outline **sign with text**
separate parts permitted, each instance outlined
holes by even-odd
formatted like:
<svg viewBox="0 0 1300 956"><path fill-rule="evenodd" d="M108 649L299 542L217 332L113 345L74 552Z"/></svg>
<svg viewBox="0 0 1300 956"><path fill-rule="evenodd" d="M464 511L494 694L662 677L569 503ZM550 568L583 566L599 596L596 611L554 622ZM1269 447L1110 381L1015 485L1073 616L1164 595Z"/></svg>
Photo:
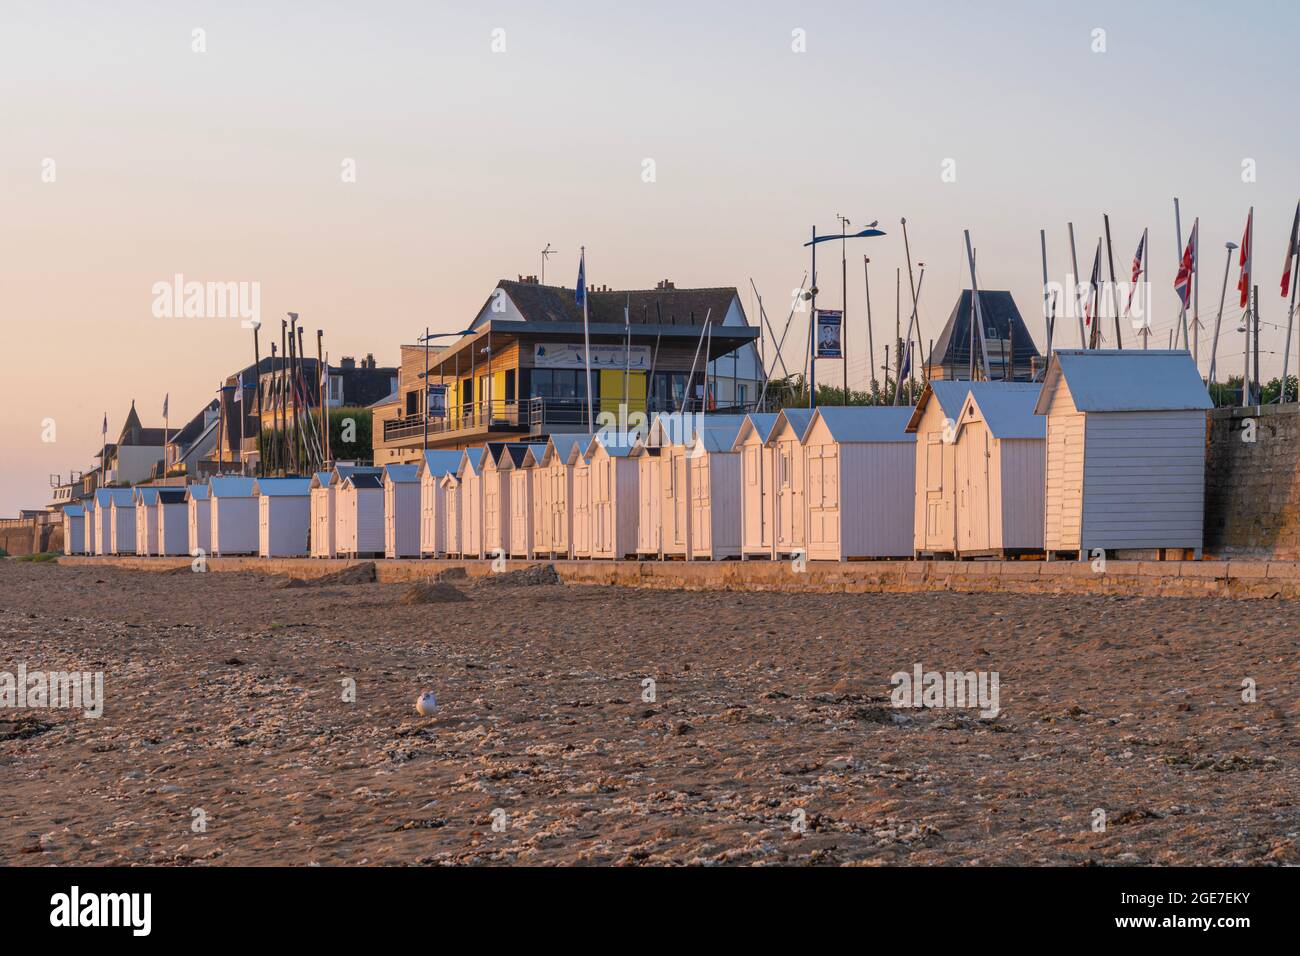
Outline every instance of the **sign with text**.
<svg viewBox="0 0 1300 956"><path fill-rule="evenodd" d="M842 311L822 310L818 309L816 317L817 321L816 356L819 358L838 359L843 357L842 344L842 335L843 315Z"/></svg>
<svg viewBox="0 0 1300 956"><path fill-rule="evenodd" d="M634 346L629 350L623 345L592 345L590 351L592 369L615 369L648 370L651 362L651 348L643 346ZM581 344L559 343L536 343L533 347L533 365L538 368L585 368L584 349Z"/></svg>

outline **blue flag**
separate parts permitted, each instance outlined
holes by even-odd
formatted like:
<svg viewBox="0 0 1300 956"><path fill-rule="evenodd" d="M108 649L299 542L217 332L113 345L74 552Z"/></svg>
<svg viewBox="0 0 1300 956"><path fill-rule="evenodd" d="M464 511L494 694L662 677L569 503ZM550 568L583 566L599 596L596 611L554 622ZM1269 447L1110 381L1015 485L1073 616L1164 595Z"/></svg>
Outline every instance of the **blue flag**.
<svg viewBox="0 0 1300 956"><path fill-rule="evenodd" d="M575 293L575 301L579 307L585 307L587 294L586 290L585 271L585 250L580 257L580 264Z"/></svg>

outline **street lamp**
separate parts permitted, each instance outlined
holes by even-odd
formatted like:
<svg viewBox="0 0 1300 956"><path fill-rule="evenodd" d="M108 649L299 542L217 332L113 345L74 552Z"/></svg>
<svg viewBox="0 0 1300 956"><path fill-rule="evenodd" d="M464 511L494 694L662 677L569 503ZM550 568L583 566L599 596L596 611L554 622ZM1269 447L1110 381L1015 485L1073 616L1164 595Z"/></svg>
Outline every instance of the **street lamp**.
<svg viewBox="0 0 1300 956"><path fill-rule="evenodd" d="M424 380L424 407L422 411L423 415L423 449L426 453L428 449L428 405L429 385L427 380L429 373L429 343L432 339L448 337L461 337L472 334L472 330L466 330L455 332L431 333L427 326L425 334L416 341L424 345L425 371L418 376Z"/></svg>
<svg viewBox="0 0 1300 956"><path fill-rule="evenodd" d="M805 297L811 301L811 314L808 339L809 355L809 408L816 408L815 373L816 352L815 331L817 312L815 303L818 291L816 265L816 248L818 243L828 241L844 241L855 238L869 238L887 235L883 231L876 229L878 219L857 233L847 234L844 228L849 221L840 215L841 233L821 236L817 235L816 227L812 226L812 236L810 242L803 244L811 249L811 265L812 287ZM845 355L844 344L846 331L842 310L841 317L841 355ZM846 305L846 269L842 261L842 272L845 294L845 300L842 304L842 308ZM847 403L847 362L845 368L845 390Z"/></svg>

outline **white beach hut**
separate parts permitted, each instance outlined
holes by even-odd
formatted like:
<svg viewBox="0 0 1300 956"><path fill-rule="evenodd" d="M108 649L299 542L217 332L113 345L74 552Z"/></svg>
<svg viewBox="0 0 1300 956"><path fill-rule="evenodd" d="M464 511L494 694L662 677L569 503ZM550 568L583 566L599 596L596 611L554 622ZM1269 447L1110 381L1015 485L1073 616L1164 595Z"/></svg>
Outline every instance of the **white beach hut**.
<svg viewBox="0 0 1300 956"><path fill-rule="evenodd" d="M960 557L996 556L1005 557L1043 550L1045 435L1044 420L1033 413L1041 386L1037 383L995 382L973 382L955 427L957 552Z"/></svg>
<svg viewBox="0 0 1300 956"><path fill-rule="evenodd" d="M530 453L526 459L524 468L529 486L531 518L531 538L530 557L551 553L551 509L548 470L542 465L550 443L530 444Z"/></svg>
<svg viewBox="0 0 1300 956"><path fill-rule="evenodd" d="M186 488L177 487L162 487L157 490L157 502L155 506L157 516L158 554L162 556L183 556L189 554L189 511Z"/></svg>
<svg viewBox="0 0 1300 956"><path fill-rule="evenodd" d="M773 426L766 444L772 451L772 479L770 523L772 528L774 557L806 552L807 543L806 524L807 520L806 475L802 438L812 417L813 410L806 408L788 408L782 410Z"/></svg>
<svg viewBox="0 0 1300 956"><path fill-rule="evenodd" d="M313 479L304 477L265 477L256 479L254 490L258 505L259 555L263 557L299 557L308 555L311 529L311 496Z"/></svg>
<svg viewBox="0 0 1300 956"><path fill-rule="evenodd" d="M572 510L572 557L579 559L590 559L592 552L592 490L590 478L591 470L590 459L585 448L575 448L571 454L573 482L570 503Z"/></svg>
<svg viewBox="0 0 1300 956"><path fill-rule="evenodd" d="M107 510L110 535L108 553L120 555L132 555L136 553L136 523L133 488L109 489L112 493Z"/></svg>
<svg viewBox="0 0 1300 956"><path fill-rule="evenodd" d="M448 552L444 479L449 473L453 475L462 453L452 450L430 450L423 453L417 467L420 490L420 528L419 551L421 556L432 557L442 556Z"/></svg>
<svg viewBox="0 0 1300 956"><path fill-rule="evenodd" d="M384 500L384 555L389 558L419 557L421 552L421 484L418 464L391 464L384 467L383 476Z"/></svg>
<svg viewBox="0 0 1300 956"><path fill-rule="evenodd" d="M1199 559L1203 542L1205 478L1206 411L1213 406L1193 360L1186 350L1064 350L1053 353L1034 412L1046 423L1046 449L1044 546L1048 553L1075 552L1082 561L1096 550L1149 552L1170 549L1190 550Z"/></svg>
<svg viewBox="0 0 1300 956"><path fill-rule="evenodd" d="M460 513L460 555L464 558L483 558L485 553L483 508L484 500L482 476L485 462L489 456L484 446L464 449L457 473L459 481L458 498Z"/></svg>
<svg viewBox="0 0 1300 956"><path fill-rule="evenodd" d="M135 510L135 552L137 556L155 556L159 555L158 524L159 515L157 510L158 490L152 487L138 487L133 489Z"/></svg>
<svg viewBox="0 0 1300 956"><path fill-rule="evenodd" d="M598 433L583 452L588 460L590 499L590 557L602 559L622 559L637 554L638 490L638 461L629 456L638 443L634 435L623 433Z"/></svg>
<svg viewBox="0 0 1300 956"><path fill-rule="evenodd" d="M383 477L378 468L356 468L345 474L336 470L330 481L334 487L335 531L336 556L345 557L380 556L384 554L385 521Z"/></svg>
<svg viewBox="0 0 1300 956"><path fill-rule="evenodd" d="M83 540L81 546L81 553L91 555L95 553L95 513L94 494L82 501L83 513Z"/></svg>
<svg viewBox="0 0 1300 956"><path fill-rule="evenodd" d="M440 511L438 520L442 535L441 544L443 550L438 553L456 557L461 555L461 481L454 469L445 474L439 482L441 497ZM458 459L461 454L457 452Z"/></svg>
<svg viewBox="0 0 1300 956"><path fill-rule="evenodd" d="M63 540L63 552L68 555L85 554L86 536L85 530L86 516L85 508L80 505L69 504L62 510Z"/></svg>
<svg viewBox="0 0 1300 956"><path fill-rule="evenodd" d="M87 552L99 555L113 554L112 543L112 503L115 494L122 493L130 496L130 489L101 488L96 490L93 497L94 507L92 530L92 548Z"/></svg>
<svg viewBox="0 0 1300 956"><path fill-rule="evenodd" d="M511 556L529 558L534 555L534 538L536 531L534 492L532 476L545 449L545 444L513 444L508 446L500 461L500 471L507 479L509 486L509 526L508 552Z"/></svg>
<svg viewBox="0 0 1300 956"><path fill-rule="evenodd" d="M952 380L932 380L924 387L906 428L916 439L913 551L918 555L955 554L957 549L956 500L956 455L954 446L956 425L971 385L970 381Z"/></svg>
<svg viewBox="0 0 1300 956"><path fill-rule="evenodd" d="M913 503L915 491L915 435L905 431L913 410L909 407L824 406L817 408L803 436L807 481L808 532L807 554L810 559L842 561L857 558L910 557L913 553Z"/></svg>
<svg viewBox="0 0 1300 956"><path fill-rule="evenodd" d="M760 556L771 558L774 545L771 520L773 509L772 495L774 450L768 441L779 417L778 413L752 413L746 417L737 434L735 448L741 457L741 558Z"/></svg>
<svg viewBox="0 0 1300 956"><path fill-rule="evenodd" d="M738 425L704 428L686 448L685 459L688 477L688 496L690 504L689 555L690 559L722 559L740 556L741 536L741 455L736 449L736 440L742 423Z"/></svg>
<svg viewBox="0 0 1300 956"><path fill-rule="evenodd" d="M482 493L483 535L483 549L486 557L503 556L508 553L510 542L510 495L511 487L509 465L503 466L502 462L512 462L514 455L522 457L523 447L515 443L490 442L482 464L480 482Z"/></svg>
<svg viewBox="0 0 1300 956"><path fill-rule="evenodd" d="M195 483L187 486L185 493L187 507L188 553L192 556L206 555L211 553L211 532L210 499L208 485Z"/></svg>
<svg viewBox="0 0 1300 956"><path fill-rule="evenodd" d="M212 555L255 555L258 551L258 499L254 494L254 478L240 476L214 476L209 481L211 536Z"/></svg>
<svg viewBox="0 0 1300 956"><path fill-rule="evenodd" d="M636 553L638 557L662 557L662 520L660 510L663 495L661 485L661 467L664 460L661 447L649 445L643 440L637 442L629 454L637 468L638 507Z"/></svg>
<svg viewBox="0 0 1300 956"><path fill-rule="evenodd" d="M309 553L312 558L329 558L334 556L335 550L334 527L335 522L334 507L334 487L331 482L332 471L321 471L313 474L310 484L309 496L310 506L310 528Z"/></svg>
<svg viewBox="0 0 1300 956"><path fill-rule="evenodd" d="M573 478L575 465L592 436L585 433L561 433L550 436L543 453L539 470L546 487L543 506L546 510L547 529L535 545L535 552L559 558L573 557Z"/></svg>

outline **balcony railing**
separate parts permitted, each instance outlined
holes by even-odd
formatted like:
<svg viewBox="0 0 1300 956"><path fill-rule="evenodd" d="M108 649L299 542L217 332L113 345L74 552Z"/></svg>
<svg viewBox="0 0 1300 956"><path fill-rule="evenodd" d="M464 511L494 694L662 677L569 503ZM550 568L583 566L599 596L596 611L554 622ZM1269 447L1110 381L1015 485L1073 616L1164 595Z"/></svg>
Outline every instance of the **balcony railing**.
<svg viewBox="0 0 1300 956"><path fill-rule="evenodd" d="M578 398L533 397L522 401L508 400L485 401L450 409L448 416L428 419L428 433L431 437L456 431L477 430L527 431L536 434L558 429L571 431L585 429L588 411L586 400ZM663 402L652 399L648 403L631 401L626 412L620 412L621 401L596 401L593 411L598 415L604 412L614 415L622 422L630 414L642 412L649 416L662 412L697 412L742 414L756 410L756 403L704 408L701 401L688 401L681 410L676 402ZM425 432L424 416L417 414L384 421L383 438L385 442L396 442L422 437Z"/></svg>

